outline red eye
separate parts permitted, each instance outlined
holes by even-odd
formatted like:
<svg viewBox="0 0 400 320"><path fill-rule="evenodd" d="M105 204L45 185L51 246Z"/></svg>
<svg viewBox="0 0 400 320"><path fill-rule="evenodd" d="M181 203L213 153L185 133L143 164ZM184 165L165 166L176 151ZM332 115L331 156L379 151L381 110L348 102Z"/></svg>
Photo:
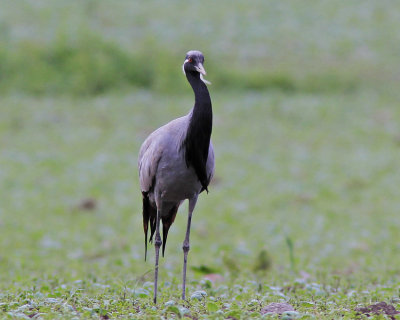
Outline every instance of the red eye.
<svg viewBox="0 0 400 320"><path fill-rule="evenodd" d="M191 63L192 63L193 59L192 61L192 58L188 58L188 62Z"/></svg>

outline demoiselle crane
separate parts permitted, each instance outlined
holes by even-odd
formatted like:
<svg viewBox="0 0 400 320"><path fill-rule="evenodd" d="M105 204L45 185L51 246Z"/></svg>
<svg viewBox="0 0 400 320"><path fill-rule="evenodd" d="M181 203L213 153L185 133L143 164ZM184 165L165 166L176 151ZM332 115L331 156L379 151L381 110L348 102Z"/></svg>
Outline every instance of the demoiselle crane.
<svg viewBox="0 0 400 320"><path fill-rule="evenodd" d="M212 130L212 104L207 86L209 82L202 77L207 73L203 67L204 55L198 51L189 51L186 55L182 68L184 73L194 92L195 98L194 106L188 114L182 117L175 119L151 133L141 146L138 161L140 183L143 199L143 225L145 237L145 260L147 256L147 238L149 221L151 233L149 242L152 242L154 233L155 259L154 302L157 303L158 270L159 266L159 251L162 244L163 257L169 229L174 221L179 207L186 198L189 202L186 234L183 244L184 261L183 266L183 278L182 299L185 299L187 259L190 246L189 240L192 215L199 195L204 190L208 191L208 186L214 174L214 153L212 144L210 139ZM162 220L163 232L163 241L160 235L160 220Z"/></svg>

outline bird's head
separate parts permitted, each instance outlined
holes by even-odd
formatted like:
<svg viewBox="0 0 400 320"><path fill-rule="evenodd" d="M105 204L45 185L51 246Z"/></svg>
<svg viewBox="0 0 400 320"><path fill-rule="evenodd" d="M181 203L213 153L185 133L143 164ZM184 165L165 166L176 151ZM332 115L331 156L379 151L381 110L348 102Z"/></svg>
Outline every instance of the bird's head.
<svg viewBox="0 0 400 320"><path fill-rule="evenodd" d="M205 80L203 76L206 75L206 72L203 65L204 61L204 57L202 53L199 51L194 50L187 52L184 63L183 62L182 69L184 74L186 75L186 72L196 72L200 74L200 78L203 82L207 84L211 84L209 81Z"/></svg>

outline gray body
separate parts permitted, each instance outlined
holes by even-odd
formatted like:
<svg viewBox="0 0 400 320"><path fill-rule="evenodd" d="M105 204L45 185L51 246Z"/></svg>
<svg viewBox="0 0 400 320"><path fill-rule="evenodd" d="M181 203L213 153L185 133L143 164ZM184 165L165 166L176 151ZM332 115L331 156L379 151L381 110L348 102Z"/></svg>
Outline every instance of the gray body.
<svg viewBox="0 0 400 320"><path fill-rule="evenodd" d="M156 208L157 201L162 207L161 217L166 216L171 208L185 200L190 199L198 195L203 188L195 172L194 168L186 165L183 146L183 142L185 138L191 114L189 114L180 118L176 119L161 127L149 135L142 145L139 154L139 173L141 190L149 193L150 204ZM212 179L214 172L214 153L212 144L210 140L208 156L206 167L208 176Z"/></svg>

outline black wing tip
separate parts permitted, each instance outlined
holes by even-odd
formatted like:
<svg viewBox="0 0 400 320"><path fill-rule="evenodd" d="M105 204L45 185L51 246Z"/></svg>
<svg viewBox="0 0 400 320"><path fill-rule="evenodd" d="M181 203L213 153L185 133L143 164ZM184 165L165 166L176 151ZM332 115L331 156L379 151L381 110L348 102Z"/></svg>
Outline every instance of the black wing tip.
<svg viewBox="0 0 400 320"><path fill-rule="evenodd" d="M165 250L167 239L169 228L170 227L167 227L163 222L163 235L162 252L162 256L164 259L165 251Z"/></svg>
<svg viewBox="0 0 400 320"><path fill-rule="evenodd" d="M147 260L147 230L145 233L145 263Z"/></svg>
<svg viewBox="0 0 400 320"><path fill-rule="evenodd" d="M165 253L165 242L163 242L162 249L162 256L164 259Z"/></svg>
<svg viewBox="0 0 400 320"><path fill-rule="evenodd" d="M142 191L143 199L143 223L145 238L145 262L147 259L147 247L148 229L148 225L150 221L150 237L149 242L152 243L152 241L155 229L155 219L156 221L154 214L155 214L154 209L150 204L148 194L148 192Z"/></svg>

